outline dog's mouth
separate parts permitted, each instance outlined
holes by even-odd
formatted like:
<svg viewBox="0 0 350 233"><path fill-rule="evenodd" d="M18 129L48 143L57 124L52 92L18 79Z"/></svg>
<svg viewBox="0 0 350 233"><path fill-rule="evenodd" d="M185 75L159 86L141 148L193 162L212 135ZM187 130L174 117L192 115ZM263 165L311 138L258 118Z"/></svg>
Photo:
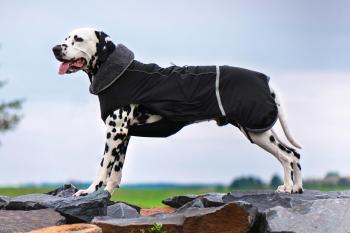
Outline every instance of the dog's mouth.
<svg viewBox="0 0 350 233"><path fill-rule="evenodd" d="M86 59L82 58L77 58L79 59L73 59L68 61L68 60L59 59L62 63L60 64L59 71L58 73L61 75L69 73L72 73L82 69L87 63Z"/></svg>

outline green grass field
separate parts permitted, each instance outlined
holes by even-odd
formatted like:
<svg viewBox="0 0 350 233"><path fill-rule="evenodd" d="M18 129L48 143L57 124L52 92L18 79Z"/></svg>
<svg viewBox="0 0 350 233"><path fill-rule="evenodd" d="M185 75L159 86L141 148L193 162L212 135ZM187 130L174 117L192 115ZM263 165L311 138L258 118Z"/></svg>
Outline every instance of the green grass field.
<svg viewBox="0 0 350 233"><path fill-rule="evenodd" d="M165 206L161 202L162 200L175 195L188 194L204 194L210 192L219 192L242 191L249 191L247 190L240 190L220 189L220 190L213 188L184 188L150 189L123 188L117 190L113 193L112 200L115 201L124 201L144 208L157 207ZM5 188L0 188L0 195L11 196L11 197L21 195L33 193L44 193L54 189L55 188L13 188L11 187L7 188L3 187ZM305 187L308 189L316 189L324 191L329 191L342 190L349 189L349 187Z"/></svg>

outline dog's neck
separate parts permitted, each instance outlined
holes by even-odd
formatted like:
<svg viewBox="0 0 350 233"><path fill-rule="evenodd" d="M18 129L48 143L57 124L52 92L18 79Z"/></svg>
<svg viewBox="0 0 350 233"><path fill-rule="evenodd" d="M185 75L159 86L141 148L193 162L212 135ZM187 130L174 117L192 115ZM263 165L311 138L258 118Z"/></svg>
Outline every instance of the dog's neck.
<svg viewBox="0 0 350 233"><path fill-rule="evenodd" d="M116 47L114 43L110 40L108 39L108 35L102 32L96 32L96 36L97 36L99 42L96 45L96 54L92 55L84 71L88 74L90 81L91 82L94 76L98 71L102 63L105 62L109 55L114 51Z"/></svg>

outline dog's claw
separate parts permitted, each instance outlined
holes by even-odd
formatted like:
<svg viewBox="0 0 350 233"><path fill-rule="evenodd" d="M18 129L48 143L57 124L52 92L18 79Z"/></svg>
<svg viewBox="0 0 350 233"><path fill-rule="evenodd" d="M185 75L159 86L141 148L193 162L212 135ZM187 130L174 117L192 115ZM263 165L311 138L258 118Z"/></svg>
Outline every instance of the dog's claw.
<svg viewBox="0 0 350 233"><path fill-rule="evenodd" d="M74 194L73 195L74 197L85 196L93 192L93 191L88 190L90 189L84 189L86 190L83 189L78 191Z"/></svg>
<svg viewBox="0 0 350 233"><path fill-rule="evenodd" d="M302 194L304 190L303 189L302 187L297 186L293 186L292 193L301 194Z"/></svg>

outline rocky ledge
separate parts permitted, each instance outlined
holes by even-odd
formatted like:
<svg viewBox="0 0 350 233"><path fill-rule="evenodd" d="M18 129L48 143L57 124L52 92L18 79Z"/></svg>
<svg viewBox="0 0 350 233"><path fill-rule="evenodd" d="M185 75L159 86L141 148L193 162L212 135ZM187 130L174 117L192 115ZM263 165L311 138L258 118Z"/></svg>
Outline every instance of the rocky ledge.
<svg viewBox="0 0 350 233"><path fill-rule="evenodd" d="M350 191L324 192L307 190L302 194L281 194L270 191L219 193L210 193L203 195L188 195L171 197L162 202L171 208L151 210L146 210L126 203L109 201L110 195L106 192L98 192L82 197L74 197L70 196L77 190L71 185L67 185L47 194L31 194L12 198L0 196L0 232L27 232L31 230L36 233L63 232L82 232L86 233L95 232L114 233L148 232L155 223L162 224L166 233L234 233L238 232L275 233L281 232L300 233L322 233L327 232L350 233ZM52 227L48 227L62 224L85 223Z"/></svg>

